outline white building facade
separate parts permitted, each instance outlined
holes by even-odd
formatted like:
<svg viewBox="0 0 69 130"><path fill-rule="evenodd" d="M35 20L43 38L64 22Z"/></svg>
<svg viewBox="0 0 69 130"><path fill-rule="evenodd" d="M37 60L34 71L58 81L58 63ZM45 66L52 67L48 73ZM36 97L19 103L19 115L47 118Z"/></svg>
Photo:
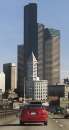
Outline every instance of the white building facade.
<svg viewBox="0 0 69 130"><path fill-rule="evenodd" d="M17 87L17 71L16 64L13 63L11 66L11 90L13 90L14 91Z"/></svg>
<svg viewBox="0 0 69 130"><path fill-rule="evenodd" d="M37 76L37 61L33 53L32 53L29 58L27 64L27 80L36 80Z"/></svg>
<svg viewBox="0 0 69 130"><path fill-rule="evenodd" d="M40 100L47 99L47 93L48 93L47 89L48 85L48 81L46 80L39 80L39 77L37 77L37 72L38 74L37 70L38 66L37 68L38 64L38 63L33 53L32 53L28 60L27 65L27 73L26 86L25 91L26 89L25 93L26 91L26 96L27 98L31 98L35 100Z"/></svg>
<svg viewBox="0 0 69 130"><path fill-rule="evenodd" d="M64 94L65 99L68 99L69 97L69 85L65 85L65 96Z"/></svg>
<svg viewBox="0 0 69 130"><path fill-rule="evenodd" d="M5 91L5 74L2 72L0 72L0 88L4 94Z"/></svg>
<svg viewBox="0 0 69 130"><path fill-rule="evenodd" d="M46 100L48 95L48 81L46 80L36 80L30 81L32 80L27 80L26 83L27 89L26 87L26 92L27 96L26 94L27 98L32 98L34 100Z"/></svg>
<svg viewBox="0 0 69 130"><path fill-rule="evenodd" d="M34 81L33 85L34 83L34 99L37 100L46 100L48 95L48 81L46 80L36 80L38 81Z"/></svg>

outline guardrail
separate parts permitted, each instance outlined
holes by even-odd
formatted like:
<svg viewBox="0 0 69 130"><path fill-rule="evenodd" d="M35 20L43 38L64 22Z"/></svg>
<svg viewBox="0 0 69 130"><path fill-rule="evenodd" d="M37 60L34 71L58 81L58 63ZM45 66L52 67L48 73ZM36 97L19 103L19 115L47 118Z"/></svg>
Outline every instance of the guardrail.
<svg viewBox="0 0 69 130"><path fill-rule="evenodd" d="M0 111L0 118L7 118L5 117L9 116L13 114L17 114L18 110L2 110L4 111Z"/></svg>

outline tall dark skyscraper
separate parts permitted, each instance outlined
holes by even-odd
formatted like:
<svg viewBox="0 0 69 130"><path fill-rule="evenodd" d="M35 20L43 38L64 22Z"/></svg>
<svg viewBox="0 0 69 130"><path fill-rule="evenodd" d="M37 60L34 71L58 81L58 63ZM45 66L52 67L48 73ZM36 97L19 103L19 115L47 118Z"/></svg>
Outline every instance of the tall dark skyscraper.
<svg viewBox="0 0 69 130"><path fill-rule="evenodd" d="M19 96L23 96L24 94L24 45L18 45L17 52L17 60L18 58L17 63L17 73L18 71L17 76L17 84L18 94Z"/></svg>
<svg viewBox="0 0 69 130"><path fill-rule="evenodd" d="M13 92L15 88L16 90L17 84L17 79L16 75L17 75L16 69L16 65L11 63L5 63L7 64L3 64L3 71L5 74L5 91L13 90Z"/></svg>
<svg viewBox="0 0 69 130"><path fill-rule="evenodd" d="M37 4L35 3L30 3L24 7L24 45L22 45L18 46L18 91L20 96L24 96L24 82L25 78L27 81L29 78L29 73L32 78L33 76L33 72L35 72L35 75L36 73L38 78L39 76L40 80L48 80L48 84L51 85L55 84L59 82L60 82L60 32L59 30L46 28L45 27L43 24L38 24L37 21ZM33 57L35 57L36 60L34 61L37 61L37 66L35 67L31 67L34 66L35 66L33 61L31 57L32 55L33 53ZM31 72L31 70L35 70ZM31 69L34 68L36 69ZM36 70L37 72L34 71ZM31 58L31 60L29 59Z"/></svg>
<svg viewBox="0 0 69 130"><path fill-rule="evenodd" d="M35 3L31 3L27 5L24 7L24 58L25 66L26 68L26 64L29 57L32 53L32 51L37 60L38 55L38 51L37 36L37 4Z"/></svg>
<svg viewBox="0 0 69 130"><path fill-rule="evenodd" d="M48 80L48 84L52 85L60 82L60 31L52 28L45 28L43 24L38 24L38 77L42 80Z"/></svg>
<svg viewBox="0 0 69 130"><path fill-rule="evenodd" d="M24 7L24 45L19 45L18 48L18 58L17 56L18 62L17 61L18 70L18 74L17 78L18 76L17 80L18 78L17 82L17 86L19 94L19 96L24 96L24 77L27 77L27 62L29 58L32 54L32 51L37 60L38 56L38 45L37 36L38 38L37 33L37 4L35 3L31 3L27 5Z"/></svg>

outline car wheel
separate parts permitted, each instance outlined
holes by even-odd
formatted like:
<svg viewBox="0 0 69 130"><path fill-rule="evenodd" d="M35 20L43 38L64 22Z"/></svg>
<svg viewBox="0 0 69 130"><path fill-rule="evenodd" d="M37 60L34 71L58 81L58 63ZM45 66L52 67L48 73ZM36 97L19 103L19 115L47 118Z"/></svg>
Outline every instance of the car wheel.
<svg viewBox="0 0 69 130"><path fill-rule="evenodd" d="M55 112L52 113L55 114Z"/></svg>
<svg viewBox="0 0 69 130"><path fill-rule="evenodd" d="M46 121L45 120L44 125L47 125L49 123Z"/></svg>
<svg viewBox="0 0 69 130"><path fill-rule="evenodd" d="M20 125L24 125L24 121L23 123L20 119Z"/></svg>
<svg viewBox="0 0 69 130"><path fill-rule="evenodd" d="M65 120L67 117L68 116L64 116Z"/></svg>

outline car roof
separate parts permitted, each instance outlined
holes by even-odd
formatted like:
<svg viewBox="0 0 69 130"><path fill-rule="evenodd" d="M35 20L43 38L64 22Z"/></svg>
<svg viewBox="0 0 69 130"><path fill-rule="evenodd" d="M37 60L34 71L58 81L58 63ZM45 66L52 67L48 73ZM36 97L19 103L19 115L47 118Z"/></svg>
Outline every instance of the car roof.
<svg viewBox="0 0 69 130"><path fill-rule="evenodd" d="M33 101L29 102L29 104L42 104L42 102L40 101Z"/></svg>

